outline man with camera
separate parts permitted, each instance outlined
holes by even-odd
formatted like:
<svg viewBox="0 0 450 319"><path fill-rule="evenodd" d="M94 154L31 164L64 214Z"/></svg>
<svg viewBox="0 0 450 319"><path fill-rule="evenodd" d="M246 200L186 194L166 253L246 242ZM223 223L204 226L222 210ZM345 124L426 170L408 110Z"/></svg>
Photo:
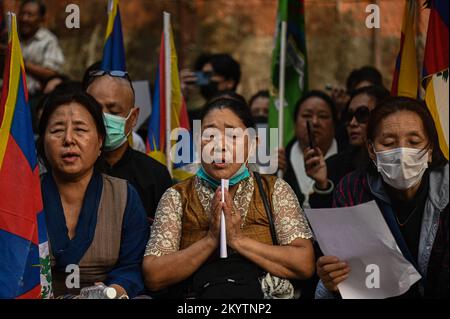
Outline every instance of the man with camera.
<svg viewBox="0 0 450 319"><path fill-rule="evenodd" d="M194 71L188 69L184 69L180 71L181 89L184 97L187 103L191 120L198 119L202 108L203 104L218 94L228 91L235 91L239 83L241 75L240 65L230 54L203 54L198 57L194 66ZM203 99L196 98L196 93L200 94Z"/></svg>

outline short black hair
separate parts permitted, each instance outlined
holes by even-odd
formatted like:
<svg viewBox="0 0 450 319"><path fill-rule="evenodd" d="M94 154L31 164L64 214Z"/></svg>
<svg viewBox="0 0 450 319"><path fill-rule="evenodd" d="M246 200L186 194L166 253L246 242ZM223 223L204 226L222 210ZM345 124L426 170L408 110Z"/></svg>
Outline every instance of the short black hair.
<svg viewBox="0 0 450 319"><path fill-rule="evenodd" d="M22 0L20 6L21 10L26 4L31 3L33 3L38 5L39 9L39 13L42 18L45 17L46 13L46 6L42 1L38 0Z"/></svg>
<svg viewBox="0 0 450 319"><path fill-rule="evenodd" d="M240 118L246 128L255 128L255 123L250 111L250 109L244 97L234 92L225 92L227 93L222 93L209 100L205 106L202 110L200 118L203 121L207 114L214 110L219 109L227 109L231 110L234 114Z"/></svg>
<svg viewBox="0 0 450 319"><path fill-rule="evenodd" d="M240 81L241 75L241 70L240 65L231 55L222 53L220 54L211 54L204 64L211 63L215 74L222 76L227 80L233 80L235 83L232 89L235 90L238 85Z"/></svg>
<svg viewBox="0 0 450 319"><path fill-rule="evenodd" d="M337 111L336 106L333 100L328 94L323 91L317 90L311 90L309 91L303 95L300 100L296 103L296 106L294 114L294 124L297 120L298 114L300 110L301 105L307 100L310 98L315 97L319 98L323 100L324 100L331 110L333 122L336 127L337 121L338 123Z"/></svg>
<svg viewBox="0 0 450 319"><path fill-rule="evenodd" d="M60 95L64 94L73 93L81 91L83 91L81 82L69 80L62 82L56 86L53 92L55 92L55 94L60 94Z"/></svg>
<svg viewBox="0 0 450 319"><path fill-rule="evenodd" d="M71 93L78 91L82 91L82 87L80 82L73 81L66 77L61 77L66 79L55 87L55 88L52 92L43 94L37 99L37 101L34 113L36 118L36 122L34 124L35 130L37 133L39 123L37 123L37 116L40 111L44 109L50 97L56 95L61 95ZM56 76L52 79L60 77L58 76Z"/></svg>
<svg viewBox="0 0 450 319"><path fill-rule="evenodd" d="M384 119L390 115L400 111L408 111L413 112L421 118L425 132L429 141L427 148L433 148L432 155L432 161L429 168L434 168L445 164L445 158L440 149L439 139L434 120L426 105L423 101L407 97L399 97L397 96L386 99L376 108L372 112L367 127L367 138L368 142L372 142L378 133L381 124Z"/></svg>
<svg viewBox="0 0 450 319"><path fill-rule="evenodd" d="M365 94L376 99L380 103L385 99L389 97L390 93L385 87L376 85L371 85L373 86L368 86L359 88L353 91L351 95L351 99L352 99L356 96L363 94Z"/></svg>
<svg viewBox="0 0 450 319"><path fill-rule="evenodd" d="M270 98L270 95L268 90L261 90L259 91L251 97L248 104L250 108L254 101L258 98Z"/></svg>
<svg viewBox="0 0 450 319"><path fill-rule="evenodd" d="M50 117L60 106L74 102L78 103L84 107L91 115L94 121L98 135L102 138L104 142L106 135L106 131L103 119L103 114L101 105L89 94L79 90L80 91L62 93L60 92L55 92L49 95L45 101L43 106L43 111L39 125L39 137L37 143L38 151L44 162L47 168L48 166L48 162L45 156L44 145L43 141Z"/></svg>
<svg viewBox="0 0 450 319"><path fill-rule="evenodd" d="M371 66L364 66L358 69L354 69L349 75L346 82L346 89L348 94L352 94L352 93L360 82L366 81L370 82L372 85L383 86L383 81L381 73L375 68Z"/></svg>
<svg viewBox="0 0 450 319"><path fill-rule="evenodd" d="M204 65L209 62L209 60L212 54L208 53L201 53L196 59L194 63L194 70L197 71L201 71Z"/></svg>

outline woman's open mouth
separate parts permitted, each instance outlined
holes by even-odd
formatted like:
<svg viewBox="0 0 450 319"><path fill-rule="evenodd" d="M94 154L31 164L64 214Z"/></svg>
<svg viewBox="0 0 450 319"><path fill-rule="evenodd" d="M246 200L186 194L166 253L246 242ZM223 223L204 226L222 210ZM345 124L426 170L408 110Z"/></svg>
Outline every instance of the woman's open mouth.
<svg viewBox="0 0 450 319"><path fill-rule="evenodd" d="M74 162L80 157L78 153L72 152L65 152L67 153L63 153L62 158L63 162L68 163L72 163Z"/></svg>
<svg viewBox="0 0 450 319"><path fill-rule="evenodd" d="M212 164L215 168L225 168L228 164L225 159L224 157L220 158L215 158Z"/></svg>

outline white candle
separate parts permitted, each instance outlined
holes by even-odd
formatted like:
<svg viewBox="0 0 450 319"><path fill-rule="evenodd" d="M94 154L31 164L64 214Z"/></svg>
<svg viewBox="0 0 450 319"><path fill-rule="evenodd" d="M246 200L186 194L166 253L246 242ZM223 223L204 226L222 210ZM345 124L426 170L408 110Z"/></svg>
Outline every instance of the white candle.
<svg viewBox="0 0 450 319"><path fill-rule="evenodd" d="M227 253L227 249L226 232L225 218L223 210L222 210L221 214L220 223L220 258L226 258L228 257ZM228 190L229 186L229 180L225 179L221 179L221 184L222 202L225 202L225 198L224 196L225 190Z"/></svg>

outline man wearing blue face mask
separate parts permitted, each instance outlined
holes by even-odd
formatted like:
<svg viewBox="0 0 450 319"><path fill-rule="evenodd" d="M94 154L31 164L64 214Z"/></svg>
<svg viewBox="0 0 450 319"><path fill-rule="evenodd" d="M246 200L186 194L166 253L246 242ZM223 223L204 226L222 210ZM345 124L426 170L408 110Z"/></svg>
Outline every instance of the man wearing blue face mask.
<svg viewBox="0 0 450 319"><path fill-rule="evenodd" d="M106 174L128 180L137 190L141 198L148 217L152 219L159 201L165 190L171 186L171 179L166 167L148 156L131 148L128 142L128 138L137 122L139 110L135 105L134 91L127 73L120 71L108 71L98 70L90 73L86 91L94 97L102 106L105 126L107 132L103 155L104 159L99 166L100 170Z"/></svg>

